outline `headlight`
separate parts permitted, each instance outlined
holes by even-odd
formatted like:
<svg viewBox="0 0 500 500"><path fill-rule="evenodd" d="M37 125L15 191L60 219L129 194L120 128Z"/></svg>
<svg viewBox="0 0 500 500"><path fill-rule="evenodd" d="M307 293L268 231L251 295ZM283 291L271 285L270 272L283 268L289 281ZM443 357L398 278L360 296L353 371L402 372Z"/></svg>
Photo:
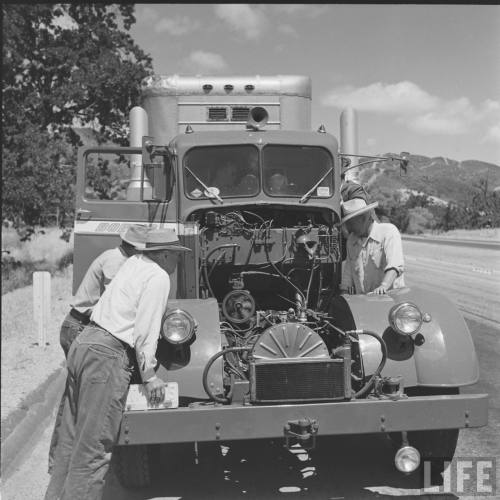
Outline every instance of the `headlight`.
<svg viewBox="0 0 500 500"><path fill-rule="evenodd" d="M194 334L195 328L195 322L192 316L187 312L181 309L177 309L168 311L163 318L162 331L163 338L169 342L176 345L188 342Z"/></svg>
<svg viewBox="0 0 500 500"><path fill-rule="evenodd" d="M389 313L389 322L392 328L399 333L405 335L412 335L416 333L420 330L423 321L421 312L416 305L406 302L393 306Z"/></svg>
<svg viewBox="0 0 500 500"><path fill-rule="evenodd" d="M415 471L419 467L421 459L418 450L411 446L404 446L398 450L395 456L395 465L397 469L401 472L406 473L410 473Z"/></svg>

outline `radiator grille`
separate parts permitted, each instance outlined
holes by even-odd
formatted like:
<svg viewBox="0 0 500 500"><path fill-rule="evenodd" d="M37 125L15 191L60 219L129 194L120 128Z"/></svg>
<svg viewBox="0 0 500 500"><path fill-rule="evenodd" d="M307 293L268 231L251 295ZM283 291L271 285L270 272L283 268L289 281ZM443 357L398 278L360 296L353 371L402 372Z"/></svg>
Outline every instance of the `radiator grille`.
<svg viewBox="0 0 500 500"><path fill-rule="evenodd" d="M251 364L251 401L264 403L281 402L327 401L345 399L344 368L344 363L342 359L303 361L262 362L258 361Z"/></svg>
<svg viewBox="0 0 500 500"><path fill-rule="evenodd" d="M227 108L225 107L212 107L208 108L208 120L211 121L224 121L228 120Z"/></svg>

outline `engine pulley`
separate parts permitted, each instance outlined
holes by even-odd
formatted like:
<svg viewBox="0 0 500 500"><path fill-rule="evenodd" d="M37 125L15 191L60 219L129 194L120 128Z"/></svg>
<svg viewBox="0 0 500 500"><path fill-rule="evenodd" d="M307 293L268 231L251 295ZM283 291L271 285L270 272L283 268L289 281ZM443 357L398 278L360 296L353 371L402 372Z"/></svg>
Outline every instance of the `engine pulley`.
<svg viewBox="0 0 500 500"><path fill-rule="evenodd" d="M287 358L329 358L329 354L327 346L318 333L302 323L287 322L285 323L279 323L270 327L264 331L255 345L252 354L254 358L266 358L270 359Z"/></svg>
<svg viewBox="0 0 500 500"><path fill-rule="evenodd" d="M249 292L244 290L233 290L224 297L222 304L222 311L225 317L231 322L237 324L247 323L255 313L255 300Z"/></svg>

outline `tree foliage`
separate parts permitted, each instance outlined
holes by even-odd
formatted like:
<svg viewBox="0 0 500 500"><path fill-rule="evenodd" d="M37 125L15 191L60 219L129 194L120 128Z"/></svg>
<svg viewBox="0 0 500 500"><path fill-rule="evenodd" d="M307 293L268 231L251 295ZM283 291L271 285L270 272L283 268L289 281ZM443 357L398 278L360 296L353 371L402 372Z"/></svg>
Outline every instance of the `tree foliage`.
<svg viewBox="0 0 500 500"><path fill-rule="evenodd" d="M78 135L73 132L72 127L92 126L95 130L99 141L112 141L119 144L127 143L127 119L129 109L138 103L140 80L152 72L151 59L133 40L128 31L135 21L133 4L3 4L3 89L2 120L3 142L3 219L30 225L41 223L57 204L66 216L72 211L74 193L76 148L80 143Z"/></svg>

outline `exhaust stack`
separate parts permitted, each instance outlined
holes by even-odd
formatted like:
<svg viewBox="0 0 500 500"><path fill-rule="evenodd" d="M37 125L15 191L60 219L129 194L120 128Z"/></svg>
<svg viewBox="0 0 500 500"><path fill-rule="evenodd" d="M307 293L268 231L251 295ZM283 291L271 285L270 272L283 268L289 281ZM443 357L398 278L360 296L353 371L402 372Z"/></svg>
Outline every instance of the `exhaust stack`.
<svg viewBox="0 0 500 500"><path fill-rule="evenodd" d="M130 135L129 142L131 147L142 147L142 137L148 135L148 119L146 111L141 106L136 106L131 109L129 114L130 130ZM126 196L128 201L140 201L141 196L141 172L143 167L141 154L130 155L131 178L128 185ZM152 198L152 187L149 180L144 173L144 186L143 199L147 200Z"/></svg>
<svg viewBox="0 0 500 500"><path fill-rule="evenodd" d="M341 153L352 154L358 155L358 137L357 116L355 110L351 108L348 108L342 111L340 119L340 145ZM346 180L350 180L358 182L359 173L357 168L353 168L346 173ZM357 165L359 162L357 157L351 157L351 166Z"/></svg>

